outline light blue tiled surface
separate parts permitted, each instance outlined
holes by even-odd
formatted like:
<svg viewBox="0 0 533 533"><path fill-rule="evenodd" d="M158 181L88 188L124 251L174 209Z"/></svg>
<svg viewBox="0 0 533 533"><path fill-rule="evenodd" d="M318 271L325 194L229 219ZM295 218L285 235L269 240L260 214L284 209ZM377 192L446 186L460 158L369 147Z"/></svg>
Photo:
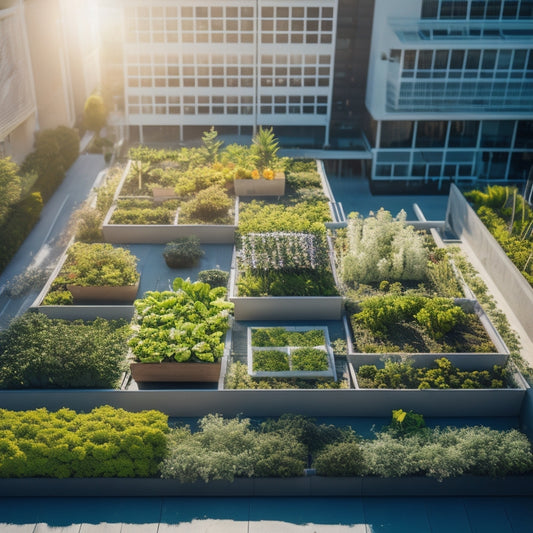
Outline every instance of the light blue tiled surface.
<svg viewBox="0 0 533 533"><path fill-rule="evenodd" d="M344 532L359 533L531 533L533 529L533 498L298 498L48 498L4 499L0 501L0 533L194 533L205 532L238 533L264 533L275 532L316 533Z"/></svg>

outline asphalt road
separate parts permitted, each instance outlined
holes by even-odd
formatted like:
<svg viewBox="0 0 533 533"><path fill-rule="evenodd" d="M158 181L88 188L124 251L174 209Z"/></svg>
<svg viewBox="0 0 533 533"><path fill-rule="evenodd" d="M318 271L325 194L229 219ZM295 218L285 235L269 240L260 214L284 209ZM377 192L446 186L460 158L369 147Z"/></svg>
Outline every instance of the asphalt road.
<svg viewBox="0 0 533 533"><path fill-rule="evenodd" d="M80 156L68 171L63 182L43 209L40 219L17 253L0 276L0 328L8 327L10 321L28 308L39 294L47 279L46 273L50 272L66 248L73 230L71 220L72 215L84 202L106 166L103 155L85 154Z"/></svg>

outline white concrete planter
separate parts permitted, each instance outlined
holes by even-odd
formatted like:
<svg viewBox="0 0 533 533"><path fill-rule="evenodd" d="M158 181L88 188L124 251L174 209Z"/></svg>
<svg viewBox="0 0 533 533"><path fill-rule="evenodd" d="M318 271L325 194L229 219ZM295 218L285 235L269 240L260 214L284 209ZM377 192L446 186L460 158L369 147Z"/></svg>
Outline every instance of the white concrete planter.
<svg viewBox="0 0 533 533"><path fill-rule="evenodd" d="M212 363L188 362L136 363L130 363L130 368L133 379L137 382L218 382L220 377L221 367L221 362Z"/></svg>
<svg viewBox="0 0 533 533"><path fill-rule="evenodd" d="M85 286L67 285L67 289L71 292L75 303L96 301L97 302L107 302L111 303L126 302L132 302L136 299L139 286L139 280L135 285L123 286Z"/></svg>
<svg viewBox="0 0 533 533"><path fill-rule="evenodd" d="M265 329L263 328L247 328L247 353L248 373L254 377L268 377L289 378L293 377L298 378L310 379L326 377L330 377L336 380L336 375L334 355L330 345L329 331L327 327L315 326L299 326L297 327L285 327L285 329L295 331L302 331L318 329L324 331L325 345L314 347L323 351L326 355L328 363L328 369L323 371L314 371L292 370L292 353L299 347L295 346L265 347L252 346L252 329ZM275 350L287 353L291 370L287 371L254 371L253 367L254 351L266 351L268 350Z"/></svg>
<svg viewBox="0 0 533 533"><path fill-rule="evenodd" d="M152 191L154 202L161 203L168 200L176 199L179 197L176 193L174 188L170 187L153 187Z"/></svg>

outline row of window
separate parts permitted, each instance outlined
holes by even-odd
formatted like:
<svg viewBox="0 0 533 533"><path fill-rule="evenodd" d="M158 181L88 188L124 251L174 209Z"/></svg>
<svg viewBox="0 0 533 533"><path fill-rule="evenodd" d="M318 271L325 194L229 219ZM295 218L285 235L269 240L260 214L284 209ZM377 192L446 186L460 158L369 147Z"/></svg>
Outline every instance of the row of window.
<svg viewBox="0 0 533 533"><path fill-rule="evenodd" d="M421 18L428 19L501 20L531 19L533 16L533 0L422 0Z"/></svg>
<svg viewBox="0 0 533 533"><path fill-rule="evenodd" d="M428 147L443 148L450 148L489 147L533 149L533 121L521 121L504 120L500 121L387 121L381 122L381 133L379 147L384 148L424 148Z"/></svg>
<svg viewBox="0 0 533 533"><path fill-rule="evenodd" d="M497 77L499 70L507 78L507 71L517 72L526 70L533 73L533 50L523 49L500 49L442 50L404 50L392 49L391 54L391 60L401 65L403 77L426 77L430 76L423 74L428 71L433 71L430 77L459 77L448 71L465 71L465 77L473 77L477 74L466 76L467 71L476 71L480 69L487 72L487 77L492 77L491 71Z"/></svg>
<svg viewBox="0 0 533 533"><path fill-rule="evenodd" d="M140 6L136 8L125 8L126 41L132 43L254 43L256 30L255 23L255 9L250 6L235 7L207 6L156 7ZM279 7L262 7L259 32L263 43L277 43L312 44L332 42L334 12L332 7Z"/></svg>
<svg viewBox="0 0 533 533"><path fill-rule="evenodd" d="M460 157L468 160L460 162L454 161L455 153L449 152L443 162L441 153L413 152L413 162L407 163L402 161L400 156L397 161L385 163L376 162L373 171L373 178L416 178L423 179L427 178L436 179L469 179L473 177L498 180L507 179L523 179L527 178L531 160L524 159L524 153L495 152L488 151L480 153L476 152L460 153ZM392 159L401 154L395 153L381 154L388 155Z"/></svg>
<svg viewBox="0 0 533 533"><path fill-rule="evenodd" d="M143 114L174 115L187 114L185 115L212 114L216 115L233 114L251 115L254 111L254 100L252 96L198 96L188 95L184 96L148 95L128 95L128 113L132 115ZM308 95L304 96L298 95L287 96L283 95L261 95L259 109L260 114L314 114L323 115L327 114L328 97L324 95Z"/></svg>

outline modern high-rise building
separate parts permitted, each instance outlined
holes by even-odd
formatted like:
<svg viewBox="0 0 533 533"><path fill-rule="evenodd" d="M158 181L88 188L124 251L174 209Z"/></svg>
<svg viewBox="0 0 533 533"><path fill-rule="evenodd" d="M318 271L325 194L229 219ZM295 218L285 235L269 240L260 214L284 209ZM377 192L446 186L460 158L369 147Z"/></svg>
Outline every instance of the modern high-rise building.
<svg viewBox="0 0 533 533"><path fill-rule="evenodd" d="M9 156L20 163L32 149L36 131L63 125L72 127L80 117L86 97L98 87L100 81L99 68L98 35L96 31L97 13L94 5L88 0L0 0L0 157Z"/></svg>
<svg viewBox="0 0 533 533"><path fill-rule="evenodd" d="M143 142L191 139L213 125L220 133L250 134L259 126L272 126L284 146L320 149L322 158L358 160L362 163L354 167L370 176L375 184L410 183L424 184L466 180L520 181L526 178L533 162L533 0L107 0L100 4L108 29L102 33L103 68L120 122L129 132L130 139Z"/></svg>

